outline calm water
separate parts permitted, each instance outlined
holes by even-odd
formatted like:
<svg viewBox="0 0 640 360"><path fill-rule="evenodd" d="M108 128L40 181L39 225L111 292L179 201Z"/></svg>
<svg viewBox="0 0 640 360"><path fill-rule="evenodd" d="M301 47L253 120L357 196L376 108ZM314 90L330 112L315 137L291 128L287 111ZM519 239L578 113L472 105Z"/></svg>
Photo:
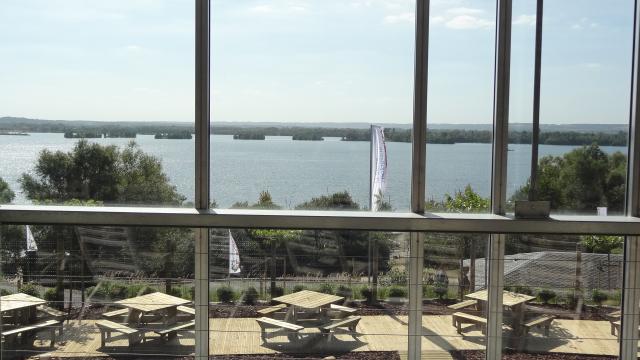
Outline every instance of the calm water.
<svg viewBox="0 0 640 360"><path fill-rule="evenodd" d="M333 138L322 142L293 141L288 137L268 137L266 141L233 140L232 136L212 135L212 195L220 207L227 207L237 201L255 202L261 190L269 190L277 204L292 207L315 196L346 190L362 205L367 206L369 187L369 142L343 142ZM491 144L457 144L451 145L429 144L427 148L427 198L441 199L445 193L453 193L469 184L483 195L488 196L490 191ZM77 140L64 138L62 134L33 133L28 136L0 136L0 176L6 180L17 195L15 204L24 204L29 202L22 193L18 181L21 174L32 171L39 152L43 149L69 151ZM188 200L193 200L194 140L156 140L151 136L139 135L135 140L144 151L158 157L171 181ZM409 209L411 146L407 143L387 143L389 175L387 195L396 210ZM510 145L508 179L510 194L527 181L530 164L530 145ZM560 155L574 148L570 146L541 145L540 155ZM130 139L91 139L100 144L126 145ZM625 147L602 147L606 152L625 151Z"/></svg>

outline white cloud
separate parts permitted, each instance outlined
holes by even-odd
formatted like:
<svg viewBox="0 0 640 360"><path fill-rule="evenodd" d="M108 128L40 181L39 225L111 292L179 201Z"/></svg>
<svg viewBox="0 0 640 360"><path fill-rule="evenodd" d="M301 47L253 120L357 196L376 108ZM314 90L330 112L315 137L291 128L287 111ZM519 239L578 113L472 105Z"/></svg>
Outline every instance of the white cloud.
<svg viewBox="0 0 640 360"><path fill-rule="evenodd" d="M250 8L249 9L250 12L255 13L272 13L273 11L273 7L270 5L257 5Z"/></svg>
<svg viewBox="0 0 640 360"><path fill-rule="evenodd" d="M430 19L430 23L433 25L443 25L447 28L457 30L481 29L492 28L494 25L494 21L486 17L486 11L480 8L460 7L449 7L433 15Z"/></svg>
<svg viewBox="0 0 640 360"><path fill-rule="evenodd" d="M405 13L394 15L388 15L384 17L384 23L388 24L409 23L413 23L415 20L415 13L411 12L407 12Z"/></svg>
<svg viewBox="0 0 640 360"><path fill-rule="evenodd" d="M474 15L472 16L480 15L484 14L484 10L475 8L459 7L455 7L457 8L451 8L447 10L446 11L447 14L454 15Z"/></svg>
<svg viewBox="0 0 640 360"><path fill-rule="evenodd" d="M586 17L582 17L579 21L573 24L572 24L571 28L575 30L582 30L586 28L596 28L600 25L599 24L590 20L590 19Z"/></svg>
<svg viewBox="0 0 640 360"><path fill-rule="evenodd" d="M442 16L433 16L431 17L430 18L430 24L434 25L438 25L443 23L445 22L445 18Z"/></svg>
<svg viewBox="0 0 640 360"><path fill-rule="evenodd" d="M445 26L448 28L458 30L481 29L491 28L494 24L493 21L469 15L460 15L456 16L445 22Z"/></svg>
<svg viewBox="0 0 640 360"><path fill-rule="evenodd" d="M253 6L248 9L249 13L260 15L285 14L303 13L308 11L308 7L305 2L293 1L288 2L276 2L269 4L262 4Z"/></svg>
<svg viewBox="0 0 640 360"><path fill-rule="evenodd" d="M523 14L515 18L517 19L513 20L513 25L518 25L535 26L536 22L536 16L535 14L529 15Z"/></svg>

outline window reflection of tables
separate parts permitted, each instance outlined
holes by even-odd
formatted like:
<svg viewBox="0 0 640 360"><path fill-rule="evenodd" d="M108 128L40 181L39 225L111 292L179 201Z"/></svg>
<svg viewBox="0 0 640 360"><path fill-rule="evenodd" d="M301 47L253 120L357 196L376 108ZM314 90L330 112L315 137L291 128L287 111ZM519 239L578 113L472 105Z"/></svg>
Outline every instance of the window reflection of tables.
<svg viewBox="0 0 640 360"><path fill-rule="evenodd" d="M511 325L514 332L518 336L521 332L521 325L524 321L526 303L536 298L529 295L507 291L503 291L503 307L508 308L511 312ZM465 295L465 298L477 300L479 309L483 314L486 308L487 310L488 290L482 290L469 294Z"/></svg>
<svg viewBox="0 0 640 360"><path fill-rule="evenodd" d="M128 324L139 325L142 321L142 317L147 314L154 314L162 316L164 325L171 325L176 323L177 311L178 306L189 304L191 301L159 292L148 294L117 301L116 304L129 309Z"/></svg>
<svg viewBox="0 0 640 360"><path fill-rule="evenodd" d="M14 325L28 325L37 321L37 307L46 303L45 300L23 293L18 293L0 297L0 312L3 318L3 324L6 316L7 320L11 319Z"/></svg>
<svg viewBox="0 0 640 360"><path fill-rule="evenodd" d="M274 298L273 301L288 305L287 313L285 316L285 321L295 323L306 318L313 320L327 321L327 315L326 311L331 304L344 301L344 297L307 290L304 290L294 293Z"/></svg>

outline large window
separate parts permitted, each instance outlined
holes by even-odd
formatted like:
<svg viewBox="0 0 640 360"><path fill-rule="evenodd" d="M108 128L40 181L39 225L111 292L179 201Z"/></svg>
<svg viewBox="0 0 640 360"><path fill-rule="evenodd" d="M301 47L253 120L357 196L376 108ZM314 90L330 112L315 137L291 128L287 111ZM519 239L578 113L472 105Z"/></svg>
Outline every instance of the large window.
<svg viewBox="0 0 640 360"><path fill-rule="evenodd" d="M541 95L540 178L553 211L549 217L509 216L514 201L524 199L531 171L531 103L535 50L535 4L505 0L483 1L162 1L66 2L6 1L0 7L0 52L5 60L0 103L10 117L0 118L0 316L2 358L34 356L138 358L243 358L430 359L531 359L571 353L580 358L637 359L640 293L640 196L639 66L640 39L629 1L605 8L599 2L549 3L544 18ZM384 127L385 142L371 136L373 124ZM136 145L129 145L128 132L135 132ZM567 138L589 143L565 144Z"/></svg>

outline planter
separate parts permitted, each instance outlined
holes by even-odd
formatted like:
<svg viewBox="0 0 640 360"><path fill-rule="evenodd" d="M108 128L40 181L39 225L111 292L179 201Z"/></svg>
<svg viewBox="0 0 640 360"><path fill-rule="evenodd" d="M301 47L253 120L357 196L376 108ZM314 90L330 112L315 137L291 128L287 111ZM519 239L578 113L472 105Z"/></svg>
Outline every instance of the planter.
<svg viewBox="0 0 640 360"><path fill-rule="evenodd" d="M519 201L521 200L515 202L515 217L519 219L548 219L550 212L550 201Z"/></svg>
<svg viewBox="0 0 640 360"><path fill-rule="evenodd" d="M407 303L407 299L403 297L390 297L388 298L387 298L386 302L393 305L402 305L406 303Z"/></svg>

